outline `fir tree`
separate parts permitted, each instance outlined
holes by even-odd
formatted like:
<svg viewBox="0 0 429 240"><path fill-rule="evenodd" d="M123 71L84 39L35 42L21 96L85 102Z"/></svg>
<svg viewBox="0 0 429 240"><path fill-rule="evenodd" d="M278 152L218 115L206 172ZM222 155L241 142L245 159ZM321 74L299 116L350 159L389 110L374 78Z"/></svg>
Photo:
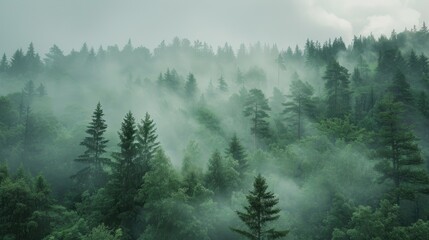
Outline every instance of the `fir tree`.
<svg viewBox="0 0 429 240"><path fill-rule="evenodd" d="M224 79L222 75L218 80L218 89L223 92L229 91L228 90L228 86L225 80Z"/></svg>
<svg viewBox="0 0 429 240"><path fill-rule="evenodd" d="M234 228L230 228L234 231L251 240L274 239L285 237L289 231L279 231L269 227L267 224L279 218L280 209L275 207L279 201L272 192L267 191L268 187L264 178L259 174L255 179L253 186L253 190L246 196L248 204L245 208L245 212L235 211L239 217L245 224L249 230L242 230Z"/></svg>
<svg viewBox="0 0 429 240"><path fill-rule="evenodd" d="M268 104L268 101L262 91L258 89L251 89L247 100L245 103L244 114L246 117L250 117L252 125L251 127L251 131L254 136L254 146L256 147L258 138L265 138L269 136L269 125L266 120L269 116L266 112L271 110Z"/></svg>
<svg viewBox="0 0 429 240"><path fill-rule="evenodd" d="M187 80L185 84L185 97L191 100L195 99L195 97L197 93L197 85L196 80L193 74L191 72L188 76Z"/></svg>
<svg viewBox="0 0 429 240"><path fill-rule="evenodd" d="M145 117L137 127L138 131L137 130L138 152L140 161L139 168L141 168L141 173L143 176L145 172L148 171L149 167L148 163L155 153L159 147L159 143L157 140L156 128L155 124L153 120L147 112Z"/></svg>
<svg viewBox="0 0 429 240"><path fill-rule="evenodd" d="M413 102L413 97L410 90L410 85L407 81L404 74L402 72L398 71L395 75L392 83L388 89L389 91L393 96L395 101L401 101L402 103L409 104Z"/></svg>
<svg viewBox="0 0 429 240"><path fill-rule="evenodd" d="M108 140L103 136L107 128L105 121L103 118L104 114L100 103L98 103L94 111L92 116L92 120L89 124L86 131L88 135L80 144L86 148L84 153L78 157L75 161L86 163L88 167L83 169L77 174L75 176L80 178L84 177L88 182L90 190L93 190L99 187L103 184L104 180L104 172L103 167L110 162L108 158L103 156L104 152L105 154Z"/></svg>
<svg viewBox="0 0 429 240"><path fill-rule="evenodd" d="M237 165L236 170L239 174L240 178L242 179L248 167L248 162L246 158L247 156L244 150L244 148L241 144L236 134L234 134L231 140L227 149L226 148L226 153L232 156L232 158L236 160L238 164Z"/></svg>
<svg viewBox="0 0 429 240"><path fill-rule="evenodd" d="M325 87L327 91L327 100L328 108L327 117L337 117L341 118L350 113L351 109L351 93L349 89L349 75L348 70L340 65L337 61L333 61L328 65L323 78L326 80Z"/></svg>
<svg viewBox="0 0 429 240"><path fill-rule="evenodd" d="M288 97L291 99L282 105L285 107L283 112L286 116L286 119L291 122L292 127L296 129L296 135L298 140L300 140L303 134L303 120L306 116L310 116L314 115L314 104L312 100L312 96L314 91L311 85L307 83L302 82L295 73L295 78L290 85L290 94Z"/></svg>
<svg viewBox="0 0 429 240"><path fill-rule="evenodd" d="M6 54L3 54L2 59L0 61L0 73L6 73L9 69L9 64L7 59Z"/></svg>
<svg viewBox="0 0 429 240"><path fill-rule="evenodd" d="M120 152L115 152L112 156L116 159L112 164L112 175L109 183L107 187L107 191L110 205L105 217L108 224L116 227L121 226L128 229L131 225L137 212L137 206L135 199L137 192L140 187L141 180L143 176L139 174L140 172L137 166L138 152L136 139L137 135L137 131L134 118L131 112L128 112L125 117L121 125L121 131L119 132L120 142L118 145L120 148Z"/></svg>
<svg viewBox="0 0 429 240"><path fill-rule="evenodd" d="M414 200L419 192L426 192L428 188L429 179L423 165L424 162L414 136L412 132L404 126L399 115L402 111L402 104L393 100L391 96L386 96L380 103L377 108L378 112L377 118L379 126L378 138L379 140L378 155L381 160L376 168L382 175L381 181L389 180L393 185L390 193L395 203L399 205L401 199L405 199Z"/></svg>
<svg viewBox="0 0 429 240"><path fill-rule="evenodd" d="M227 186L226 184L224 168L223 159L219 151L216 150L212 155L210 159L206 176L206 183L209 189L211 189L218 197L224 191Z"/></svg>

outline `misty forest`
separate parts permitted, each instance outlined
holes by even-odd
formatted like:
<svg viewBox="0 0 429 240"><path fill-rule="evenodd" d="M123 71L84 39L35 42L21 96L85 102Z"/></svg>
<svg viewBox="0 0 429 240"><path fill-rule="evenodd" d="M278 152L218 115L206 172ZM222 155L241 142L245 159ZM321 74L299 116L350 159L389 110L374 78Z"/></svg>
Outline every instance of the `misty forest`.
<svg viewBox="0 0 429 240"><path fill-rule="evenodd" d="M3 54L0 61L0 240L42 239L47 240L192 239L321 239L349 240L368 239L388 240L429 239L429 30L424 24L400 32L392 31L390 36L357 36L348 44L340 37L323 42L308 40L302 45L281 50L276 45L257 43L243 44L235 50L230 44L214 47L204 42L178 38L162 42L154 50L139 46L131 41L121 46L93 47L85 44L67 53L54 44L46 54L40 54L32 43L9 56Z"/></svg>

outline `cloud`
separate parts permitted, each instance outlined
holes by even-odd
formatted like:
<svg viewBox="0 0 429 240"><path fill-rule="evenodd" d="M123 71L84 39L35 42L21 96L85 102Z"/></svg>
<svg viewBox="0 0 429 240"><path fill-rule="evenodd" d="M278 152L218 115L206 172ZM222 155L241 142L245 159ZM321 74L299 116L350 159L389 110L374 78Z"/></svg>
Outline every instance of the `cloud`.
<svg viewBox="0 0 429 240"><path fill-rule="evenodd" d="M10 56L17 48L26 48L31 41L35 44L36 50L45 52L55 43L67 52L73 48L78 49L85 42L94 47L117 44L124 45L130 37L136 46L141 45L154 48L163 40L169 41L176 36L207 42L215 47L226 42L232 43L236 49L240 43L250 44L259 41L266 43L277 43L281 49L298 44L302 46L307 38L322 41L341 36L346 42L351 40L353 35L370 34L389 34L394 28L398 31L418 25L425 20L429 20L429 1L407 0L293 0L288 1L278 0L264 1L260 0L212 1L188 0L178 1L146 1L128 0L124 1L102 0L89 1L81 0L70 1L42 0L37 1L23 0L21 1L0 1L0 27L2 34L0 41L0 53L5 52Z"/></svg>

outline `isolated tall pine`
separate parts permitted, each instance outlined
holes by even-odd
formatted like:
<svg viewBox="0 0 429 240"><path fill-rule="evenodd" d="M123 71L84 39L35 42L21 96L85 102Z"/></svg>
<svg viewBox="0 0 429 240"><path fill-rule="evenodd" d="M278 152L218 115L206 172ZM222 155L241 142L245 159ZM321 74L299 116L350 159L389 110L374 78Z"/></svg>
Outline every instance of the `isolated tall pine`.
<svg viewBox="0 0 429 240"><path fill-rule="evenodd" d="M415 200L418 193L429 193L429 178L427 172L424 168L424 161L414 135L402 122L400 116L403 104L399 102L394 101L393 97L387 95L378 106L378 110L377 119L379 127L378 136L378 157L381 159L376 168L382 175L383 182L387 180L393 185L390 192L394 202L399 205L401 199Z"/></svg>
<svg viewBox="0 0 429 240"><path fill-rule="evenodd" d="M158 149L159 147L159 143L157 140L156 128L155 124L153 120L147 112L145 117L137 127L137 136L136 136L138 144L138 151L140 168L142 172L142 175L149 170L149 164L148 164L150 160Z"/></svg>
<svg viewBox="0 0 429 240"><path fill-rule="evenodd" d="M103 155L106 151L106 145L108 140L103 136L107 128L105 121L103 118L104 114L100 103L98 103L94 111L92 116L92 120L89 124L86 131L88 135L80 144L86 148L84 153L78 157L75 161L82 162L88 164L88 167L80 171L77 175L87 175L87 179L89 180L90 188L95 188L100 187L100 184L102 184L103 170L103 166L109 163L109 158L104 157Z"/></svg>
<svg viewBox="0 0 429 240"><path fill-rule="evenodd" d="M268 186L264 178L259 174L255 179L253 186L253 190L246 196L248 204L245 208L245 212L235 211L241 220L247 226L248 230L243 230L234 228L230 228L248 239L254 240L273 239L278 239L286 236L289 231L279 231L269 227L269 223L279 218L280 209L275 207L279 201L272 192L267 191Z"/></svg>

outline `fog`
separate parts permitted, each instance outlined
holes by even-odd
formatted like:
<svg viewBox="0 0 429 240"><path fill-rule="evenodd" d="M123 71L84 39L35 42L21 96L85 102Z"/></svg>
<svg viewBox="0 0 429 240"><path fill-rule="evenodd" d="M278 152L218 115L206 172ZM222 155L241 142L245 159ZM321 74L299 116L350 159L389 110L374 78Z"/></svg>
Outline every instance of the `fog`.
<svg viewBox="0 0 429 240"><path fill-rule="evenodd" d="M245 213L255 191L257 175L261 174L269 191L273 193L275 209L261 226L268 237L272 228L289 231L285 239L421 239L429 230L428 177L429 137L427 126L429 119L429 32L424 22L429 18L429 5L421 1L341 1L337 0L204 2L198 1L128 1L124 2L110 1L21 1L9 2L0 0L0 51L6 54L0 61L0 204L0 239L223 239L241 239L235 228L257 233L237 211ZM21 213L14 210L25 205Z"/></svg>
<svg viewBox="0 0 429 240"><path fill-rule="evenodd" d="M429 18L429 9L425 1L413 0L373 0L355 1L325 0L321 1L309 0L299 0L285 1L275 0L268 2L255 0L223 1L198 1L194 0L176 1L144 1L132 0L119 2L111 0L104 1L100 0L90 1L80 0L59 2L54 0L30 1L32 0L15 1L1 0L0 5L0 27L2 31L0 42L0 52L5 52L9 57L17 48L25 48L31 40L41 53L46 53L53 44L58 44L67 54L72 48L76 49L85 42L94 47L118 44L122 46L131 38L136 46L143 45L151 49L155 48L162 40L172 39L177 36L194 40L198 39L207 42L211 45L218 46L228 42L237 50L241 43L250 44L258 41L270 44L277 43L280 49L285 49L289 46L302 45L307 38L323 42L331 38L341 36L349 44L354 35L383 34L389 35L393 28L400 31L415 25L419 26L424 20Z"/></svg>

